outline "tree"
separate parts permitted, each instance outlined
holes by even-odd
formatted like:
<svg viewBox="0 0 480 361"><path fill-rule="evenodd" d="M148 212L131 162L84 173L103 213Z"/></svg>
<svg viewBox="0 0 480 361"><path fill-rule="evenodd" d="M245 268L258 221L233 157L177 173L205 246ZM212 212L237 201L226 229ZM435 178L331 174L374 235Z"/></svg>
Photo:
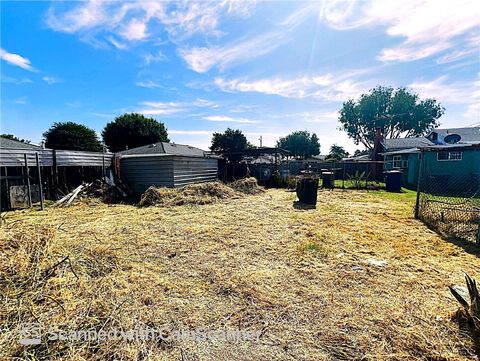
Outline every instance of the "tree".
<svg viewBox="0 0 480 361"><path fill-rule="evenodd" d="M110 151L115 152L159 142L169 142L167 130L164 124L152 118L145 117L141 114L135 113L128 113L117 117L114 121L107 124L102 132L103 139Z"/></svg>
<svg viewBox="0 0 480 361"><path fill-rule="evenodd" d="M320 153L320 146L318 137L315 133L311 134L307 131L296 131L289 134L285 137L280 138L277 142L277 147L290 151L292 155L296 157L307 158Z"/></svg>
<svg viewBox="0 0 480 361"><path fill-rule="evenodd" d="M210 150L220 154L228 152L236 152L245 150L252 147L245 136L241 130L235 130L228 128L224 133L213 133L212 141L211 143Z"/></svg>
<svg viewBox="0 0 480 361"><path fill-rule="evenodd" d="M339 118L341 124L340 129L346 131L349 137L353 139L356 145L362 144L368 149L373 149L374 136L377 128L382 132L384 138L398 138L402 136L409 137L425 135L431 129L439 126L438 120L444 113L444 108L434 99L420 99L418 95L402 87L395 90L391 87L384 87L378 86L366 94L362 94L357 101L351 99L343 103Z"/></svg>
<svg viewBox="0 0 480 361"><path fill-rule="evenodd" d="M29 144L32 142L29 140L19 138L16 136L12 134L0 134L0 136L1 138L13 140L24 143Z"/></svg>
<svg viewBox="0 0 480 361"><path fill-rule="evenodd" d="M328 160L333 160L338 161L349 156L349 153L341 146L335 144L331 146L330 151L326 158Z"/></svg>
<svg viewBox="0 0 480 361"><path fill-rule="evenodd" d="M99 140L95 131L83 125L72 122L55 122L43 135L45 142L45 147L53 149L71 150L94 151L102 151L103 149L101 142Z"/></svg>
<svg viewBox="0 0 480 361"><path fill-rule="evenodd" d="M361 156L364 155L369 155L370 153L370 151L368 150L362 150L356 149L353 155L355 157Z"/></svg>

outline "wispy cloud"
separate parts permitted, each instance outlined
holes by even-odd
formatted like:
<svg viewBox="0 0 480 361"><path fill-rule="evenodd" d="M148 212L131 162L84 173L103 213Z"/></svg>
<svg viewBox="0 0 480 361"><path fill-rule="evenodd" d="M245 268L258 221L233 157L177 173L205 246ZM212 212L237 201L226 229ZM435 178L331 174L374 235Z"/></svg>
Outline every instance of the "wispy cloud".
<svg viewBox="0 0 480 361"><path fill-rule="evenodd" d="M210 135L214 132L207 130L170 130L169 128L168 132L169 134L182 135Z"/></svg>
<svg viewBox="0 0 480 361"><path fill-rule="evenodd" d="M22 105L27 104L27 99L28 101L27 97L23 96L25 97L21 97L14 100L14 103L18 105Z"/></svg>
<svg viewBox="0 0 480 361"><path fill-rule="evenodd" d="M290 78L267 78L254 80L242 79L232 79L228 80L220 77L215 78L214 82L222 90L228 92L253 92L280 96L288 98L296 98L300 99L307 98L312 98L320 100L341 101L351 97L357 96L369 88L364 82L358 82L341 77L334 76L330 74L314 76L301 76Z"/></svg>
<svg viewBox="0 0 480 361"><path fill-rule="evenodd" d="M408 86L418 93L421 97L431 97L445 103L456 104L468 104L480 101L480 81L478 78L474 81L452 81L446 76L441 76L432 80L417 80L408 85Z"/></svg>
<svg viewBox="0 0 480 361"><path fill-rule="evenodd" d="M199 73L204 73L208 71L213 67L218 67L221 71L232 65L241 63L254 58L257 58L269 53L284 44L288 39L288 34L279 32L269 33L238 41L224 46L202 47L196 47L188 49L180 49L179 54L186 62L191 69Z"/></svg>
<svg viewBox="0 0 480 361"><path fill-rule="evenodd" d="M48 84L54 84L62 82L62 79L52 76L46 76L42 77L42 80Z"/></svg>
<svg viewBox="0 0 480 361"><path fill-rule="evenodd" d="M29 78L24 78L20 79L8 76L2 75L0 78L3 83L16 84L14 85L29 84L34 82Z"/></svg>
<svg viewBox="0 0 480 361"><path fill-rule="evenodd" d="M36 70L32 65L29 59L17 54L7 52L7 51L2 48L0 48L0 58L10 64L32 72L36 71Z"/></svg>
<svg viewBox="0 0 480 361"><path fill-rule="evenodd" d="M162 86L158 83L150 80L147 81L139 81L135 83L137 85L135 86L146 88L158 88Z"/></svg>
<svg viewBox="0 0 480 361"><path fill-rule="evenodd" d="M454 39L461 35L468 34L478 28L478 20L480 16L480 8L475 1L467 0L458 0L452 12L452 2L431 0L406 2L401 0L381 1L348 1L327 2L322 17L326 23L336 29L352 29L360 27L366 27L385 26L387 34L393 37L399 37L404 39L399 45L382 50L377 59L383 61L398 61L402 62L416 60L431 56L455 47L457 43ZM478 48L478 43L474 46Z"/></svg>
<svg viewBox="0 0 480 361"><path fill-rule="evenodd" d="M186 39L197 33L219 36L223 33L218 28L222 18L228 16L244 17L249 16L253 13L255 6L255 1L233 1L165 2L142 1L132 2L112 2L89 0L66 10L59 4L53 4L47 12L45 19L47 25L53 30L68 33L79 33L84 40L88 40L95 44L101 43L103 39L117 48L122 49L126 47L125 43L152 39L159 34L158 27L151 24L160 22L172 41ZM118 37L122 38L124 42L119 41Z"/></svg>
<svg viewBox="0 0 480 361"><path fill-rule="evenodd" d="M144 107L138 110L138 112L147 115L170 115L176 113L181 112L185 110L182 103L172 102L156 102L146 101L139 104Z"/></svg>
<svg viewBox="0 0 480 361"><path fill-rule="evenodd" d="M414 91L418 92L420 96L435 98L443 104L451 105L456 104L464 105L465 107L464 117L472 120L472 122L479 119L480 111L480 78L478 77L473 81L452 81L446 76L441 76L432 80L416 80L409 85Z"/></svg>
<svg viewBox="0 0 480 361"><path fill-rule="evenodd" d="M203 119L214 122L229 122L234 123L251 124L255 124L259 122L257 121L251 120L244 118L236 118L225 115L211 115L203 117Z"/></svg>
<svg viewBox="0 0 480 361"><path fill-rule="evenodd" d="M161 52L163 51L159 50L155 53L148 53L144 55L144 61L146 65L150 65L150 64L162 61L166 59L166 56Z"/></svg>

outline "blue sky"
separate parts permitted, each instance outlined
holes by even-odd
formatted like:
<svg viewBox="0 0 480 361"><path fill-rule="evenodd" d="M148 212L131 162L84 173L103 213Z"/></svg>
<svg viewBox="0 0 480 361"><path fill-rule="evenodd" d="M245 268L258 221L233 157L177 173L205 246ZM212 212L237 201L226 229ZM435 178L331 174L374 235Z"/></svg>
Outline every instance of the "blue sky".
<svg viewBox="0 0 480 361"><path fill-rule="evenodd" d="M327 153L330 146L336 142L351 152L357 148L338 128L337 113L343 101L360 95L376 85L407 86L425 97L434 97L446 107L446 114L440 119L443 127L455 127L480 123L480 7L473 1L369 1L262 2L245 1L199 2L101 2L97 1L33 2L1 2L1 132L40 142L43 133L54 122L70 120L84 124L100 132L105 124L124 112L140 112L166 123L172 141L208 148L212 132L232 127L241 129L253 144L259 145L258 139L261 134L265 145L274 145L277 138L295 130L307 130L318 133L322 153Z"/></svg>

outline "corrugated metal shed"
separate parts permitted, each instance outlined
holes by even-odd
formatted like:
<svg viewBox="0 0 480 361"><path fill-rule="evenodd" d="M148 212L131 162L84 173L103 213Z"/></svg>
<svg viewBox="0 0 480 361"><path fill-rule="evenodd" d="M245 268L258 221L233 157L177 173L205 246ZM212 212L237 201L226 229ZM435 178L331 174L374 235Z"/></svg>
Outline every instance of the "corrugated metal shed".
<svg viewBox="0 0 480 361"><path fill-rule="evenodd" d="M203 150L193 147L161 142L154 145L141 147L118 153L116 155L120 160L120 176L131 189L136 193L143 193L149 186L166 187L180 187L189 184L213 181L217 180L218 164L218 160L214 158L208 158Z"/></svg>

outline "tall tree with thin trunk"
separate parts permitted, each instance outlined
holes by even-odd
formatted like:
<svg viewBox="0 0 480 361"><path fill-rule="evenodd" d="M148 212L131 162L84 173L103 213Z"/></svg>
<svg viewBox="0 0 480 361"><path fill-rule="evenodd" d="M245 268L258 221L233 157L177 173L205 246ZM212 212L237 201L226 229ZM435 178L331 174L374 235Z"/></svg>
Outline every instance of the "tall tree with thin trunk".
<svg viewBox="0 0 480 361"><path fill-rule="evenodd" d="M395 88L378 86L366 94L362 94L358 100L351 99L343 103L342 108L339 113L340 129L346 132L356 145L362 144L368 149L373 149L374 138L376 129L380 129L385 138L411 137L424 135L434 128L439 126L438 120L444 113L444 108L434 98L420 99L419 95L404 88Z"/></svg>

